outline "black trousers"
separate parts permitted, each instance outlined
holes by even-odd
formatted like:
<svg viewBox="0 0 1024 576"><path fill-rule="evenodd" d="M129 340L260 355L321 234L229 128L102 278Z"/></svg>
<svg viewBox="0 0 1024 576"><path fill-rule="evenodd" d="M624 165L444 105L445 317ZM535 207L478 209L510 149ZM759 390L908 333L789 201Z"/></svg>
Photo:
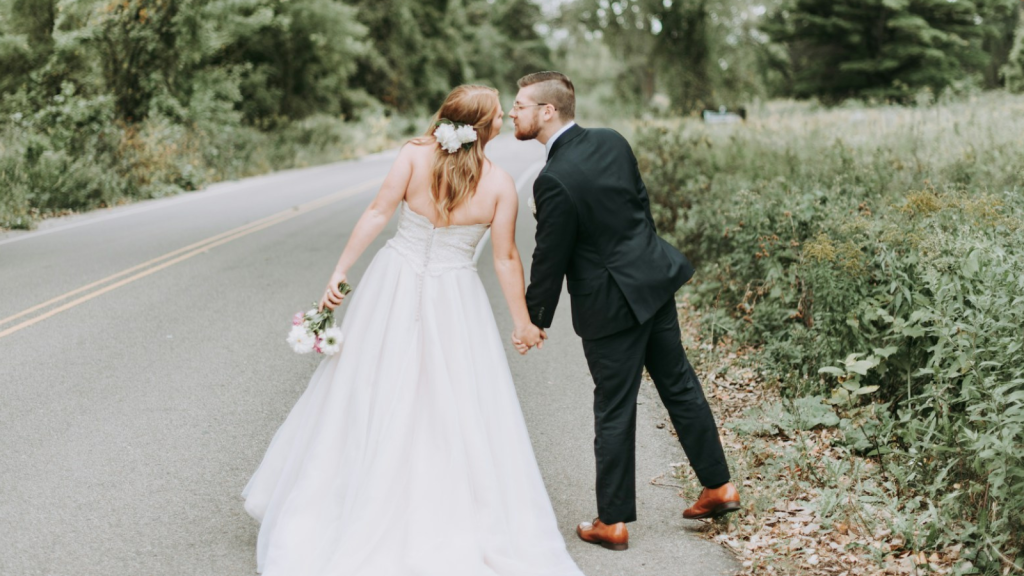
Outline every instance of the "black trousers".
<svg viewBox="0 0 1024 576"><path fill-rule="evenodd" d="M683 448L701 484L705 486L717 486L731 480L714 418L697 377L684 352L674 299L670 299L651 319L644 323L599 339L583 340L584 350L595 385L595 450L597 466L598 517L607 524L636 521L635 453L636 404L643 371L646 367L670 416Z"/></svg>

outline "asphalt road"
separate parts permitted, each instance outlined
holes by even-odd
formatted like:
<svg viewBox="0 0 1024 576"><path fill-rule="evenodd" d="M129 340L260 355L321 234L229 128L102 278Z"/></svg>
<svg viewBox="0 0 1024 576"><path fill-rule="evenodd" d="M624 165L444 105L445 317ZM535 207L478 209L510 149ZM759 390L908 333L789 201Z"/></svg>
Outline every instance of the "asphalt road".
<svg viewBox="0 0 1024 576"><path fill-rule="evenodd" d="M44 222L36 232L0 234L0 576L252 575L258 525L244 513L239 493L256 467L270 439L305 386L318 360L294 355L283 341L292 315L318 297L351 229L394 158L388 153L364 159L215 185L204 191ZM577 522L594 518L591 383L580 343L571 328L568 305L560 307L546 348L521 358L508 346L509 359L540 466L571 554L588 576L729 574L736 564L729 553L693 534L699 525L680 518L685 504L672 489L647 483L685 457L667 431L655 427L665 416L651 386L645 384L639 407L638 460L639 522L631 524L630 551L612 552L578 541L573 530ZM490 144L489 155L516 178L524 199L543 158L543 146L503 137ZM512 332L510 319L486 249L478 266L503 333ZM518 239L527 267L533 247L533 220L523 201ZM392 235L397 217L351 274L356 285L372 253Z"/></svg>

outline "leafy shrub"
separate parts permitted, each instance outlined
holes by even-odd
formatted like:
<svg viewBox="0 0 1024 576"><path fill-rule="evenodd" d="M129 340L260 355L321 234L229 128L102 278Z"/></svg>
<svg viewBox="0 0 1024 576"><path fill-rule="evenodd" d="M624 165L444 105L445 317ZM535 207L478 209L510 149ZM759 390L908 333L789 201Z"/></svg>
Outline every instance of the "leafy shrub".
<svg viewBox="0 0 1024 576"><path fill-rule="evenodd" d="M937 504L942 513L932 519L933 542L962 540L974 548L976 562L1000 565L1000 555L1016 556L1024 537L1024 365L1024 99L988 94L983 100L917 109L887 108L801 113L790 110L717 131L690 123L651 125L638 134L638 156L651 192L660 231L670 236L699 265L691 302L727 310L735 321L725 324L740 341L763 345L765 361L790 395L827 394L848 410L867 400L884 403L886 418L867 418L868 425L848 434L852 447L890 453L907 488Z"/></svg>
<svg viewBox="0 0 1024 576"><path fill-rule="evenodd" d="M357 121L347 121L337 116L316 115L267 133L241 123L239 115L228 110L204 109L202 101L194 101L196 108L159 107L145 121L127 125L114 119L112 102L107 98L83 98L69 84L50 104L32 113L11 112L7 126L0 125L0 228L29 228L38 217L113 205L135 199L147 199L198 189L211 182L244 177L276 170L336 161L386 149L426 124L413 119L371 115Z"/></svg>
<svg viewBox="0 0 1024 576"><path fill-rule="evenodd" d="M47 105L31 113L15 112L11 114L9 125L0 127L0 187L0 227L29 227L35 215L111 205L123 195L123 183L112 173L111 154L117 148L117 131L107 128L112 121L112 102L107 98L84 98L76 95L73 85L66 85L60 93L52 97Z"/></svg>

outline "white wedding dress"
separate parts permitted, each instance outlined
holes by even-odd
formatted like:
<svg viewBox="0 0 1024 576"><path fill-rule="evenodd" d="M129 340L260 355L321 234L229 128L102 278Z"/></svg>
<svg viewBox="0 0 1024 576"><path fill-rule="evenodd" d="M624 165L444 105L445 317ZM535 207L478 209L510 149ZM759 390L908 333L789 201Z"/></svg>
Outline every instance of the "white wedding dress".
<svg viewBox="0 0 1024 576"><path fill-rule="evenodd" d="M583 576L566 550L536 462L488 297L475 269L474 252L489 226L485 224L437 228L403 202L397 234L378 252L350 298L342 327L345 339L341 352L321 362L304 392L272 440L261 465L243 491L246 511L261 522L257 548L257 569L265 576Z"/></svg>

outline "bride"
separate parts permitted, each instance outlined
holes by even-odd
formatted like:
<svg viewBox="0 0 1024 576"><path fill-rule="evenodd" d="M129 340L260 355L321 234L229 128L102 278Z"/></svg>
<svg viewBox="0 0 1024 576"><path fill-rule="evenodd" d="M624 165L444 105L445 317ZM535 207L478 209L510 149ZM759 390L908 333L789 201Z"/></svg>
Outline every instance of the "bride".
<svg viewBox="0 0 1024 576"><path fill-rule="evenodd" d="M321 305L333 308L345 298L336 287L401 205L397 232L376 255L353 293L342 327L346 339L341 352L324 360L270 444L262 462L243 492L247 512L261 522L257 547L257 570L268 576L582 576L566 550L532 450L493 313L474 263L475 248L490 227L496 271L516 327L516 337L527 345L538 344L544 336L530 321L524 297L523 268L513 239L519 200L512 177L485 158L484 147L501 130L503 114L496 90L480 86L458 86L448 95L427 135L404 145L375 199L360 218L329 281Z"/></svg>

